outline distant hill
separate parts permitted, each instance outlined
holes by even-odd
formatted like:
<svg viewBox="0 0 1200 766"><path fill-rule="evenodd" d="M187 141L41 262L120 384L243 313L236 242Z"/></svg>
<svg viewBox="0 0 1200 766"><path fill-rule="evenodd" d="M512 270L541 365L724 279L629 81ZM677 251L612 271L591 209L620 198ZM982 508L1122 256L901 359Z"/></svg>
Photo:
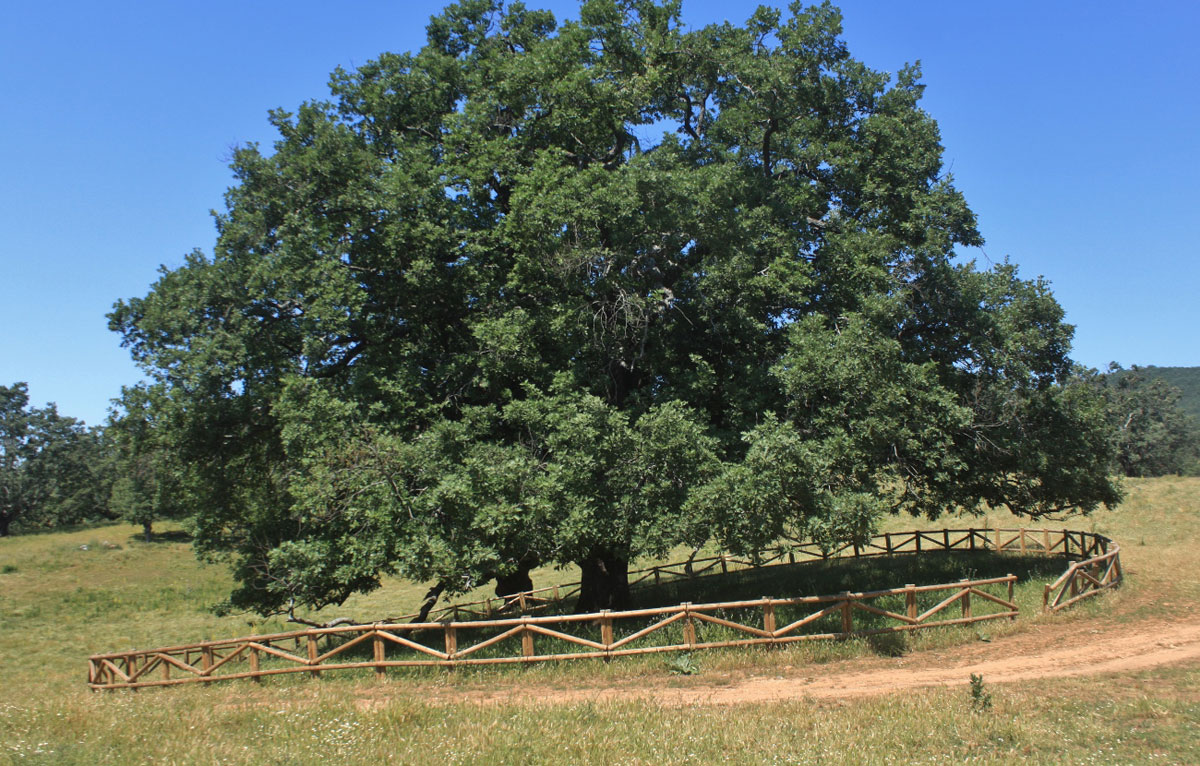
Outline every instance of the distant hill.
<svg viewBox="0 0 1200 766"><path fill-rule="evenodd" d="M1200 421L1200 367L1167 367L1147 366L1139 368L1143 375L1148 379L1160 378L1180 390L1181 396L1179 404L1182 409ZM1113 373L1118 377L1130 372L1129 370L1123 370Z"/></svg>

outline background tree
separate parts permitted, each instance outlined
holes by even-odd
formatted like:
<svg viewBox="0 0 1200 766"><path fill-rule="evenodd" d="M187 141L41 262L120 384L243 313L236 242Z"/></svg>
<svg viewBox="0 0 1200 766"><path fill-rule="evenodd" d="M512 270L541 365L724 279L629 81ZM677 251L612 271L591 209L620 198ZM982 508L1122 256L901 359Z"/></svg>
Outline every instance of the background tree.
<svg viewBox="0 0 1200 766"><path fill-rule="evenodd" d="M676 2L588 0L571 23L517 3L466 0L429 21L427 45L416 54L385 54L354 72L334 72L331 100L271 113L280 136L271 154L241 147L212 257L196 252L160 278L148 296L119 303L109 319L153 381L156 420L177 463L202 555L233 554L238 582L231 605L266 612L336 603L393 571L457 593L490 578L519 583L534 564L577 564L583 572L583 608L620 606L628 562L682 542L748 549L784 531L837 541L865 536L879 513L999 505L1030 515L1117 501L1103 470L1110 456L1095 398L1068 388L1070 329L1044 283L1020 280L1011 265L985 272L954 263L954 246L982 243L973 215L943 169L937 126L920 107L919 71L910 66L891 79L848 56L834 7L758 9L746 23L684 31Z"/></svg>
<svg viewBox="0 0 1200 766"><path fill-rule="evenodd" d="M101 432L88 430L77 420L59 415L53 403L41 408L29 408L27 384L19 382L11 386L0 386L0 536L10 535L14 525L30 527L75 523L107 515L107 472L105 464L107 456Z"/></svg>
<svg viewBox="0 0 1200 766"><path fill-rule="evenodd" d="M157 427L156 418L159 411L153 404L154 391L144 386L123 388L119 411L113 412L106 433L112 448L112 471L114 478L110 483L109 507L114 515L128 522L142 527L144 540L151 543L154 523L161 519L178 518L186 514L187 505L181 496L182 488L178 480L178 468L171 459L171 451Z"/></svg>
<svg viewBox="0 0 1200 766"><path fill-rule="evenodd" d="M1152 365L1143 366L1135 365L1128 369L1114 369L1116 362L1109 365L1114 379L1119 378L1125 375L1138 374L1149 379L1159 379L1180 392L1179 406L1187 415L1200 420L1200 367L1168 367Z"/></svg>
<svg viewBox="0 0 1200 766"><path fill-rule="evenodd" d="M1180 390L1136 365L1126 371L1113 362L1106 375L1093 377L1091 382L1103 390L1107 398L1109 424L1114 431L1117 451L1115 465L1123 475L1137 477L1200 472L1200 424L1180 406Z"/></svg>

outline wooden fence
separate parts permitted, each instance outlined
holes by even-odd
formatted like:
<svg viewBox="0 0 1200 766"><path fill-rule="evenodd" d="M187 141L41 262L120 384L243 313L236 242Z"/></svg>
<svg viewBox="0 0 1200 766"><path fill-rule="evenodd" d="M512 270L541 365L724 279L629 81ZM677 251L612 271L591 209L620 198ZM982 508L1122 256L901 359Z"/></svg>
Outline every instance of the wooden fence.
<svg viewBox="0 0 1200 766"><path fill-rule="evenodd" d="M1013 595L1016 575L1002 577L798 598L772 598L587 614L525 615L498 619L429 621L420 624L393 622L306 630L94 655L88 659L88 684L93 689L142 688L306 672L314 675L335 670L372 669L381 679L390 667L478 665L572 659L606 659L622 656L734 646L779 645L802 641L868 636L1018 616ZM868 544L815 554L809 545L785 546L751 559L722 556L639 570L637 580L647 582L819 558L882 556L939 551L991 550L1064 556L1073 559L1066 574L1046 590L1046 608L1057 610L1120 582L1119 547L1103 536L1067 530L971 529L878 534ZM544 608L549 598L526 598L525 607ZM560 599L572 591L567 585L558 591Z"/></svg>
<svg viewBox="0 0 1200 766"><path fill-rule="evenodd" d="M767 549L752 557L723 554L658 565L629 571L631 589L772 565L844 558L861 558L941 551L994 551L1025 554L1042 554L1085 559L1116 544L1107 538L1093 533L1067 530L1034 530L1022 528L968 528L880 533L863 544L845 543L829 551L812 542L794 541ZM488 619L509 615L532 614L552 608L578 595L581 583L572 582L471 602L451 604L431 611L426 619L437 621L482 618ZM393 618L397 622L416 618L416 612Z"/></svg>
<svg viewBox="0 0 1200 766"><path fill-rule="evenodd" d="M1080 551L1086 548L1085 559L1070 562L1066 571L1055 582L1045 586L1043 602L1046 611L1056 612L1103 591L1118 586L1123 577L1119 545L1106 537L1085 533L1072 533L1064 531L1064 535L1075 535L1080 537L1079 544ZM1088 534L1086 541L1081 537Z"/></svg>

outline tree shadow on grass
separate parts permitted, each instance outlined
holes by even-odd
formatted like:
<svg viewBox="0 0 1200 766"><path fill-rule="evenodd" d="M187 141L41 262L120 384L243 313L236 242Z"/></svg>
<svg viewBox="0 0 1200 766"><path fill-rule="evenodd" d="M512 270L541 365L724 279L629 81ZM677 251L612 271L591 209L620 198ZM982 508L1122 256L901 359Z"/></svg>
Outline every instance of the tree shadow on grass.
<svg viewBox="0 0 1200 766"><path fill-rule="evenodd" d="M167 543L191 543L194 537L189 533L183 530L170 530L161 532L152 532L149 542L150 544ZM145 536L140 531L129 536L129 542L134 543L147 543Z"/></svg>
<svg viewBox="0 0 1200 766"><path fill-rule="evenodd" d="M872 652L879 656L894 658L903 656L908 652L909 642L909 633L904 631L897 631L871 635L867 637L866 641Z"/></svg>
<svg viewBox="0 0 1200 766"><path fill-rule="evenodd" d="M1037 555L1000 554L992 551L969 552L929 552L917 555L801 562L709 575L639 588L634 591L635 608L675 605L683 602L708 603L753 599L762 597L783 598L837 594L846 591L860 592L898 588L910 583L918 585L951 583L961 579L983 579L1015 574L1020 581L1057 575L1065 570L1066 562L1062 558Z"/></svg>
<svg viewBox="0 0 1200 766"><path fill-rule="evenodd" d="M962 579L986 579L1015 574L1020 582L1057 577L1067 565L1058 557L977 551L973 552L928 552L918 555L813 561L702 575L691 579L634 588L632 608L671 607L687 601L696 604L750 601L763 597L787 598L894 589L910 583L917 585L950 584ZM875 655L898 658L908 652L911 639L906 630L865 635L866 644ZM757 606L718 609L713 615L751 626L763 619ZM520 656L520 636L512 636L473 655L477 658ZM699 641L743 640L748 636L710 623L697 626ZM497 636L510 629L510 625L459 632L459 648ZM444 648L444 633L437 629L404 633L405 638L438 651ZM885 629L895 623L879 615L854 611L855 630ZM601 641L600 624L578 621L560 629L592 641ZM784 625L813 611L810 605L776 607L777 624ZM833 613L812 623L804 632L836 632L841 629L840 616ZM618 638L658 621L661 617L623 619L617 627ZM341 661L371 661L371 649L368 641L346 650ZM537 653L579 650L554 639L538 636ZM882 597L872 603L880 608L904 612L904 594ZM659 640L677 643L683 641L681 623L667 627L665 635L644 639L649 643ZM918 596L918 608L924 612L946 596L944 592L924 592ZM537 613L541 616L571 613L575 604L569 599ZM350 635L323 637L321 652L354 638ZM977 611L1000 608L980 602Z"/></svg>

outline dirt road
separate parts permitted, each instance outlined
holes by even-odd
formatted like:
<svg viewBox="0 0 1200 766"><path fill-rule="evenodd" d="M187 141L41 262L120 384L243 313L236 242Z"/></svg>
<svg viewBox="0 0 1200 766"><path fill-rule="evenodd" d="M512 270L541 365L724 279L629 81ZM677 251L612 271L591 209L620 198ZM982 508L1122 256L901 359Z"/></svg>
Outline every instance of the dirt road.
<svg viewBox="0 0 1200 766"><path fill-rule="evenodd" d="M698 682L679 687L627 684L616 687L570 689L522 688L483 692L457 691L452 700L456 702L475 701L484 704L543 704L640 699L654 699L666 705L725 705L813 698L848 698L887 694L931 686L965 685L972 673L983 676L989 684L1062 677L1136 671L1166 665L1200 662L1200 616L1184 621L1147 623L1123 622L1109 633L1092 621L1071 625L1037 629L989 642L891 659L878 658L800 667L786 666L767 676L748 676L715 683Z"/></svg>

